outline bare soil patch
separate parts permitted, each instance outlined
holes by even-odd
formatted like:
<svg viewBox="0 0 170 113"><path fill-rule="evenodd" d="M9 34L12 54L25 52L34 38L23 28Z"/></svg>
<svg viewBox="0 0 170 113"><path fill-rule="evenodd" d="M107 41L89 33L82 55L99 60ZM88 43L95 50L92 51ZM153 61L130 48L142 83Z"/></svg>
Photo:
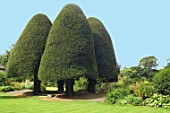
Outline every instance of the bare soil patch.
<svg viewBox="0 0 170 113"><path fill-rule="evenodd" d="M57 101L91 101L104 102L104 94L102 93L92 93L83 92L79 93L75 93L75 95L71 97L66 96L63 94L59 94L53 95L55 94L49 95L45 96L44 95L42 99L44 100Z"/></svg>
<svg viewBox="0 0 170 113"><path fill-rule="evenodd" d="M100 102L104 102L104 93L96 93L80 92L76 92L74 96L70 97L67 96L63 93L51 92L53 93L48 92L50 93L41 94L43 95L37 95L41 98L40 99L48 101L93 101ZM25 98L34 96L34 93L33 95L32 90L19 90L21 91L16 91L8 92L7 94L12 96L21 97L25 97Z"/></svg>

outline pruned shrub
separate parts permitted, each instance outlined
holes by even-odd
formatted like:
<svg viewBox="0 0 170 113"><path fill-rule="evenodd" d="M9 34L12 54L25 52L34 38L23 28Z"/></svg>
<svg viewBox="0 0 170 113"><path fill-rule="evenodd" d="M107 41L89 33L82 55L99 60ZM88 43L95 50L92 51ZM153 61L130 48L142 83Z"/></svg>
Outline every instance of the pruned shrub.
<svg viewBox="0 0 170 113"><path fill-rule="evenodd" d="M118 81L118 73L116 61L116 58L112 42L111 38L108 32L103 24L99 19L92 17L91 16L88 20L89 23L93 34L94 43L94 47L97 64L98 72L99 77L105 82L107 82Z"/></svg>
<svg viewBox="0 0 170 113"><path fill-rule="evenodd" d="M25 28L15 45L10 55L9 62L8 60L7 68L6 73L7 71L7 76L10 77L18 78L19 76L23 76L24 80L29 78L31 76L33 79L34 77L34 93L39 92L40 88L39 87L38 77L37 75L41 58L42 55L44 51L48 34L52 24L51 23L47 16L42 14L38 14L34 16L33 16Z"/></svg>

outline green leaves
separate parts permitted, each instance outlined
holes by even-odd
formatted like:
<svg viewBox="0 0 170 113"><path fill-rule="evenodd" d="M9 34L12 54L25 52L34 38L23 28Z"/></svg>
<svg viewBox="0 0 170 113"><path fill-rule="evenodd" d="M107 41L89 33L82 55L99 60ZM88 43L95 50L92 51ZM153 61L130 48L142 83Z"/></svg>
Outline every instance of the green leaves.
<svg viewBox="0 0 170 113"><path fill-rule="evenodd" d="M37 72L39 67L39 63L44 50L46 41L49 31L51 27L51 23L47 16L46 16L42 14L38 14L32 17L32 18L27 25L19 38L12 51L7 67L7 73L8 77L27 76L33 76L37 75Z"/></svg>
<svg viewBox="0 0 170 113"><path fill-rule="evenodd" d="M111 81L117 81L118 79L118 73L116 63L116 59L112 43L111 38L109 34L105 28L101 21L95 18L92 17L88 19L89 23L93 33L94 45L96 58L97 64L99 75L100 78L102 78L102 80L106 82Z"/></svg>
<svg viewBox="0 0 170 113"><path fill-rule="evenodd" d="M78 6L73 4L69 4L64 7L55 20L53 24L48 37L46 46L41 62L39 71L39 75L42 81L47 81L51 79L60 80L62 80L76 78L83 77L81 76L92 78L96 78L97 76L97 70L94 52L92 33L88 22L85 16L82 11Z"/></svg>
<svg viewBox="0 0 170 113"><path fill-rule="evenodd" d="M162 70L154 76L153 81L154 86L155 86L159 93L167 95L170 95L170 69L168 68L166 68Z"/></svg>

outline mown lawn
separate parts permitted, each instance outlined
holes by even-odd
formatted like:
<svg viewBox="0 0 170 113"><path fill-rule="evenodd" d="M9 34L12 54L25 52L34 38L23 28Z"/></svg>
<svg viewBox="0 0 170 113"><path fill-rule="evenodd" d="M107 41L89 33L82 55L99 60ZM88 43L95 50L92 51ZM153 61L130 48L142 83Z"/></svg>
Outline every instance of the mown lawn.
<svg viewBox="0 0 170 113"><path fill-rule="evenodd" d="M96 102L80 101L46 101L42 100L38 97L25 98L13 97L5 95L1 93L0 94L0 113L170 113L170 110L162 108L141 107L127 106L114 106L108 105L101 103Z"/></svg>

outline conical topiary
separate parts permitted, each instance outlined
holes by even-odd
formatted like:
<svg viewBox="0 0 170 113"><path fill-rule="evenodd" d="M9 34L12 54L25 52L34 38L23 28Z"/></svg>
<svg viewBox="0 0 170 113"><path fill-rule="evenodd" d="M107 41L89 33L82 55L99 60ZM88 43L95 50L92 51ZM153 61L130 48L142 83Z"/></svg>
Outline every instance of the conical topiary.
<svg viewBox="0 0 170 113"><path fill-rule="evenodd" d="M109 34L104 26L101 21L93 17L92 17L88 19L88 21L89 23L93 33L94 43L95 52L97 64L99 77L105 82L116 81L118 81L118 73L116 63L116 59L112 43L111 38Z"/></svg>
<svg viewBox="0 0 170 113"><path fill-rule="evenodd" d="M66 94L68 95L72 95L73 93L73 88L74 80L72 79L78 78L84 76L95 79L97 76L97 70L95 57L94 52L94 47L93 43L92 34L89 24L85 16L82 11L78 6L73 4L69 4L64 7L54 22L49 34L47 42L45 51L42 58L39 73L39 75L42 81L47 82L45 81L58 80L66 80Z"/></svg>
<svg viewBox="0 0 170 113"><path fill-rule="evenodd" d="M25 28L12 51L9 61L7 65L7 76L10 77L20 77L27 78L35 76L34 77L34 93L38 93L40 90L40 86L37 75L41 58L42 54L43 54L46 42L47 37L49 33L49 31L52 25L48 17L42 14L38 14L34 16L33 16Z"/></svg>

